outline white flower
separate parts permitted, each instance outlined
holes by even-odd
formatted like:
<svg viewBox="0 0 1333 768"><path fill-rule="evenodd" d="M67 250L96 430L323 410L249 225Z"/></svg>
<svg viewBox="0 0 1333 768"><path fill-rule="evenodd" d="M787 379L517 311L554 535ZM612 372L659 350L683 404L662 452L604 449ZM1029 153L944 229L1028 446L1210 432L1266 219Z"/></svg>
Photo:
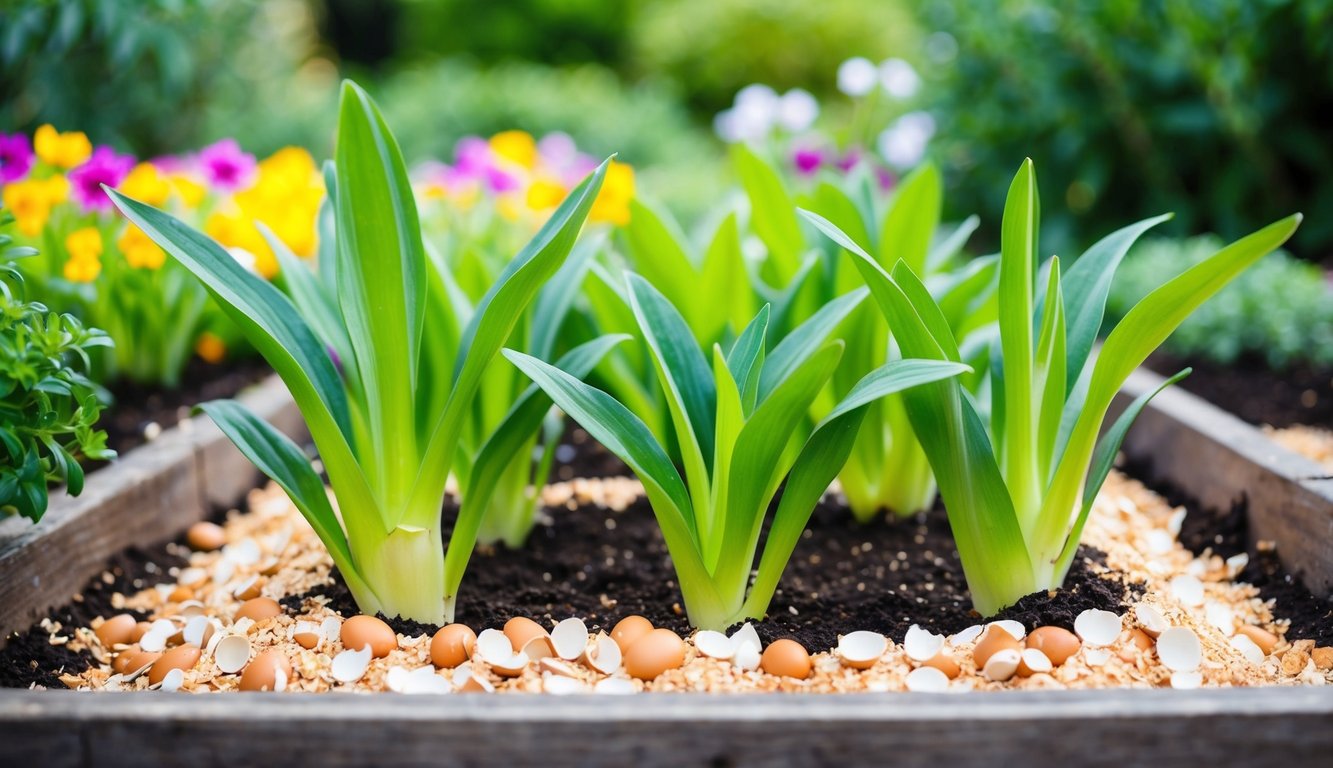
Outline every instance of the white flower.
<svg viewBox="0 0 1333 768"><path fill-rule="evenodd" d="M902 59L893 58L884 61L879 68L879 79L882 86L889 95L897 99L908 99L915 95L920 88L921 80L918 74L911 64Z"/></svg>
<svg viewBox="0 0 1333 768"><path fill-rule="evenodd" d="M733 107L718 114L714 121L714 129L722 139L729 142L754 141L765 139L778 121L781 99L772 88L761 84L753 84L742 89L737 94Z"/></svg>
<svg viewBox="0 0 1333 768"><path fill-rule="evenodd" d="M887 163L899 169L905 169L917 165L924 156L926 148L936 129L935 119L927 112L917 111L902 116L879 135L877 142L878 150Z"/></svg>
<svg viewBox="0 0 1333 768"><path fill-rule="evenodd" d="M778 106L778 123L786 130L793 133L798 133L806 130L813 124L819 113L819 106L817 100L807 91L797 88L788 91L781 96Z"/></svg>
<svg viewBox="0 0 1333 768"><path fill-rule="evenodd" d="M862 57L855 57L842 62L837 71L837 87L843 93L853 97L860 97L869 93L875 86L879 78L875 65L867 59Z"/></svg>

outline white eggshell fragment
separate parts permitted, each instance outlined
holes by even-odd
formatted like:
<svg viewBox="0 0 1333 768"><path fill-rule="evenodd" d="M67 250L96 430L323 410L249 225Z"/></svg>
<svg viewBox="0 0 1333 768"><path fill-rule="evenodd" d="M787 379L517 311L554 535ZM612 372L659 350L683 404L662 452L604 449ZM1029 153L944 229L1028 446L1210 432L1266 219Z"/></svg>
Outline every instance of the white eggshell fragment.
<svg viewBox="0 0 1333 768"><path fill-rule="evenodd" d="M1265 657L1264 651L1249 637L1242 634L1238 634L1230 639L1230 645L1239 652L1252 664L1262 664Z"/></svg>
<svg viewBox="0 0 1333 768"><path fill-rule="evenodd" d="M557 658L550 657L542 659L538 662L538 667L544 676L552 675L575 678L579 676L577 670L572 666L566 662Z"/></svg>
<svg viewBox="0 0 1333 768"><path fill-rule="evenodd" d="M478 635L474 649L474 655L489 663L507 660L513 656L515 651L509 637L499 630L493 628L484 630Z"/></svg>
<svg viewBox="0 0 1333 768"><path fill-rule="evenodd" d="M357 682L367 671L373 652L371 646L367 645L358 650L343 650L332 659L331 670L332 677L337 681L343 683Z"/></svg>
<svg viewBox="0 0 1333 768"><path fill-rule="evenodd" d="M446 694L451 692L452 688L449 680L436 674L433 665L428 664L411 671L404 676L401 692L409 695L432 694Z"/></svg>
<svg viewBox="0 0 1333 768"><path fill-rule="evenodd" d="M1184 605L1190 607L1197 607L1203 605L1205 598L1203 583L1194 576L1185 574L1174 577L1169 583L1169 588L1172 594Z"/></svg>
<svg viewBox="0 0 1333 768"><path fill-rule="evenodd" d="M226 674L233 674L243 669L250 660L252 650L250 642L245 635L231 634L221 639L214 650L214 660L220 671Z"/></svg>
<svg viewBox="0 0 1333 768"><path fill-rule="evenodd" d="M1222 603L1210 601L1205 605L1205 616L1208 622L1224 634L1229 636L1235 632L1235 616L1232 608Z"/></svg>
<svg viewBox="0 0 1333 768"><path fill-rule="evenodd" d="M1170 626L1161 613L1154 607L1146 603L1140 603L1135 608L1135 615L1144 632L1155 639Z"/></svg>
<svg viewBox="0 0 1333 768"><path fill-rule="evenodd" d="M620 647L610 636L604 633L600 633L596 640L595 645L589 656L589 665L600 673L607 675L614 674L622 665L623 657Z"/></svg>
<svg viewBox="0 0 1333 768"><path fill-rule="evenodd" d="M1053 665L1049 657L1039 649L1033 648L1026 648L1021 653L1022 664L1032 673L1048 673L1053 669Z"/></svg>
<svg viewBox="0 0 1333 768"><path fill-rule="evenodd" d="M762 643L756 630L750 622L746 622L743 626L731 635L730 639L733 646L737 651L743 645L747 644L752 646L757 650L762 650Z"/></svg>
<svg viewBox="0 0 1333 768"><path fill-rule="evenodd" d="M168 692L172 692L178 690L183 683L184 671L177 668L168 671L163 678L159 685L161 691Z"/></svg>
<svg viewBox="0 0 1333 768"><path fill-rule="evenodd" d="M972 625L949 637L949 643L954 646L962 645L973 642L979 638L984 629L983 625Z"/></svg>
<svg viewBox="0 0 1333 768"><path fill-rule="evenodd" d="M1022 659L1020 652L1012 649L998 650L990 656L983 669L983 675L989 680L997 682L1005 682L1014 676Z"/></svg>
<svg viewBox="0 0 1333 768"><path fill-rule="evenodd" d="M838 646L838 654L847 665L860 669L865 669L874 665L884 654L888 648L888 641L884 636L876 632L863 630L853 632L841 637Z"/></svg>
<svg viewBox="0 0 1333 768"><path fill-rule="evenodd" d="M214 629L210 618L203 615L195 615L187 621L182 634L184 642L201 648L207 645Z"/></svg>
<svg viewBox="0 0 1333 768"><path fill-rule="evenodd" d="M599 681L595 684L593 689L595 693L599 694L622 695L635 693L636 689L633 681L626 678L606 678Z"/></svg>
<svg viewBox="0 0 1333 768"><path fill-rule="evenodd" d="M586 686L580 681L574 678L561 676L550 676L543 679L543 691L550 694L557 695L564 695L583 692L586 690Z"/></svg>
<svg viewBox="0 0 1333 768"><path fill-rule="evenodd" d="M1018 641L1023 641L1027 633L1026 629L1020 622L1013 620L1000 620L989 623L990 625L997 626L1006 631Z"/></svg>
<svg viewBox="0 0 1333 768"><path fill-rule="evenodd" d="M179 631L172 622L165 619L158 619L152 623L139 642L141 650L150 653L159 653L166 649L167 641Z"/></svg>
<svg viewBox="0 0 1333 768"><path fill-rule="evenodd" d="M1113 644L1121 631L1122 625L1121 618L1115 614L1108 611L1096 609L1088 609L1076 616L1074 628L1076 633L1085 644L1092 646L1108 646Z"/></svg>
<svg viewBox="0 0 1333 768"><path fill-rule="evenodd" d="M756 669L760 666L762 659L762 655L760 649L756 646L748 642L743 642L736 650L731 660L733 666L743 671L751 671Z"/></svg>
<svg viewBox="0 0 1333 768"><path fill-rule="evenodd" d="M556 655L565 660L576 660L583 655L589 641L589 632L583 620L575 617L566 619L558 623L550 633L550 639Z"/></svg>
<svg viewBox="0 0 1333 768"><path fill-rule="evenodd" d="M734 656L737 650L730 638L720 632L708 630L704 630L696 633L693 637L693 643L698 651L705 656L721 660L729 660Z"/></svg>
<svg viewBox="0 0 1333 768"><path fill-rule="evenodd" d="M1200 642L1193 630L1183 627L1172 627L1161 634L1156 643L1157 654L1163 665L1174 672L1188 672L1196 670L1200 666L1202 655Z"/></svg>
<svg viewBox="0 0 1333 768"><path fill-rule="evenodd" d="M926 666L921 666L908 674L905 681L907 689L912 692L923 693L942 693L948 691L949 681L947 676L937 668Z"/></svg>
<svg viewBox="0 0 1333 768"><path fill-rule="evenodd" d="M1094 648L1088 647L1083 650L1083 660L1088 666L1095 667L1099 667L1105 665L1109 660L1111 656L1111 651L1106 648Z"/></svg>
<svg viewBox="0 0 1333 768"><path fill-rule="evenodd" d="M934 658L943 648L945 638L913 624L906 632L903 644L903 648L907 656L915 662L925 662Z"/></svg>

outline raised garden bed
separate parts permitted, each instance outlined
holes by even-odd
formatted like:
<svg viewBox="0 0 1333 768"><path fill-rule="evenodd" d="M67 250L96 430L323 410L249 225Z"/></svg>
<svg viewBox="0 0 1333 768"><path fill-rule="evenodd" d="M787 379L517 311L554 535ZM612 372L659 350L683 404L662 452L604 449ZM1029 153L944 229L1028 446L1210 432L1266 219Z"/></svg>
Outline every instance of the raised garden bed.
<svg viewBox="0 0 1333 768"><path fill-rule="evenodd" d="M1333 713L1333 687L1281 687L1203 690L1018 691L957 696L899 693L699 696L641 695L609 704L594 696L383 697L349 708L345 699L314 694L196 696L147 692L97 696L67 691L0 691L0 757L5 764L108 765L162 761L221 764L243 753L290 751L332 765L499 761L532 754L534 748L584 764L624 763L812 764L873 759L892 754L911 763L1030 761L1038 743L1044 761L1078 760L1082 764L1117 764L1164 759L1251 765L1319 759L1333 744L1326 724ZM6 541L0 554L0 621L6 632L30 624L79 589L120 550L174 536L190 523L241 499L257 477L210 426L195 421L126 456L117 473L90 484L83 498L57 500L44 523ZM1147 482L1200 500L1207 507L1230 512L1239 501L1246 513L1252 561L1273 545L1286 568L1324 597L1333 583L1326 542L1333 540L1333 483L1319 466L1264 439L1261 433L1185 392L1168 390L1145 412L1124 447L1130 464ZM279 383L271 380L245 397L267 417L294 432L299 420ZM489 565L469 576L473 603L460 606L460 617L481 627ZM530 585L514 591L559 617L558 589ZM788 612L760 632L799 633L799 616ZM1154 385L1153 375L1139 372L1125 388L1128 396ZM902 629L881 616L875 628L900 641ZM1236 542L1234 525L1207 543ZM552 574L551 581L580 579L573 571ZM605 606L607 618L629 611L623 606ZM34 586L14 575L45 574ZM1321 632L1317 615L1301 632ZM804 637L817 650L819 635ZM665 602L655 594L642 604ZM497 613L525 607L506 604Z"/></svg>

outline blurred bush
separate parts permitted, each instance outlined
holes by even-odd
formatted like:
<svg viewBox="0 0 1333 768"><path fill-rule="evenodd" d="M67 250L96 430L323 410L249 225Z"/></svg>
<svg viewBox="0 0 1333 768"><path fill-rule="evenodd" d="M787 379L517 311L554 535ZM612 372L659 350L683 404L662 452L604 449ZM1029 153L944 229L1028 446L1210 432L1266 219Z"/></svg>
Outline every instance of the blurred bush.
<svg viewBox="0 0 1333 768"><path fill-rule="evenodd" d="M616 0L506 0L502 2L477 2L473 0L400 0L395 10L398 38L394 57L400 61L418 61L465 53L486 65L522 59L553 65L596 62L616 68L624 60L629 25L635 4ZM333 6L364 6L363 0L325 0Z"/></svg>
<svg viewBox="0 0 1333 768"><path fill-rule="evenodd" d="M950 172L952 185L947 197L960 213L978 212L993 227L999 222L1004 196L996 195L1023 156L1033 156L1043 180L1043 251L1069 252L1110 231L1125 219L1174 210L1173 232L1214 231L1230 239L1298 209L1307 213L1306 223L1291 244L1301 256L1322 258L1333 248L1333 148L1326 115L1333 114L1333 3L1328 0L1089 0L999 0L981 5L965 0L937 0L920 8L929 86L927 98L940 126L934 152Z"/></svg>
<svg viewBox="0 0 1333 768"><path fill-rule="evenodd" d="M699 114L709 117L730 104L736 91L749 83L762 82L781 90L799 86L820 95L835 93L836 68L847 57L860 54L876 61L912 48L919 33L908 3L897 0L825 0L816 3L803 0L657 0L639 4L631 28L630 69L637 74L655 73L679 83L690 106Z"/></svg>
<svg viewBox="0 0 1333 768"><path fill-rule="evenodd" d="M1189 317L1167 341L1165 349L1184 357L1199 357L1229 366L1244 357L1263 359L1274 371L1305 362L1321 368L1333 366L1333 290L1322 269L1279 251L1263 258ZM1108 301L1106 323L1108 328L1121 319L1135 303L1169 276L1177 275L1215 253L1225 242L1213 235L1182 240L1164 239L1146 241L1130 252L1117 272Z"/></svg>

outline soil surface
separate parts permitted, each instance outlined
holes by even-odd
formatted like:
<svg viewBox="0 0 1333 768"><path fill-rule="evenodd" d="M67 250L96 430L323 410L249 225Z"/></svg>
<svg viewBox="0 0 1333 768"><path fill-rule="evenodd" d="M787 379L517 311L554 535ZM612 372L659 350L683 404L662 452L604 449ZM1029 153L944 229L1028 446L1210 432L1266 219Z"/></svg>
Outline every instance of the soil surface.
<svg viewBox="0 0 1333 768"><path fill-rule="evenodd" d="M1162 375L1171 375L1186 367L1192 367L1194 372L1178 385L1253 424L1285 427L1297 424L1333 428L1333 371L1316 369L1304 364L1279 372L1272 371L1263 362L1256 359L1243 359L1233 366L1224 366L1214 362L1183 358L1160 351L1148 358L1147 367Z"/></svg>
<svg viewBox="0 0 1333 768"><path fill-rule="evenodd" d="M230 361L214 365L194 356L183 373L181 385L174 389L142 385L124 380L112 386L113 404L104 410L98 426L108 432L108 446L122 454L146 442L144 429L155 422L163 431L190 417L190 409L199 403L214 399L233 397L243 389L264 379L272 370L262 358Z"/></svg>
<svg viewBox="0 0 1333 768"><path fill-rule="evenodd" d="M941 632L954 633L981 621L972 609L953 540L943 510L911 519L859 524L832 498L819 505L784 575L766 620L755 625L764 642L790 636L813 651L836 647L839 634L858 629L878 631L900 640L913 623ZM472 558L458 603L457 619L475 628L500 627L512 616L559 620L573 615L606 629L628 614L639 614L685 635L690 629L667 550L648 503L643 498L621 513L589 507L555 511L555 518L536 527L526 548L479 550ZM1014 618L1029 627L1052 624L1072 629L1074 618L1086 608L1122 611L1128 588L1114 575L1102 578L1101 552L1084 547L1062 591L1031 595L996 618ZM349 616L357 611L351 595L341 581L312 591L332 599L331 607ZM394 619L389 622L406 635L434 631L434 627ZM296 609L305 596L292 596L283 602Z"/></svg>

